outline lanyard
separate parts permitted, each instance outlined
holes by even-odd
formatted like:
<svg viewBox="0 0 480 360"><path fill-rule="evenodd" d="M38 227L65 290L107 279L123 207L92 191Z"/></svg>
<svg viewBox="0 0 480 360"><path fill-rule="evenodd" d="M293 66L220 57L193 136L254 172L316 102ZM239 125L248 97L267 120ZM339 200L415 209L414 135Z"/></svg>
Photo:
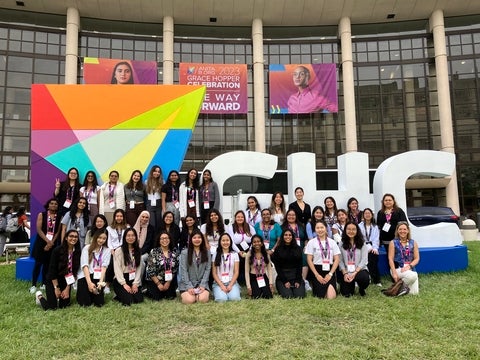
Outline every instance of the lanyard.
<svg viewBox="0 0 480 360"><path fill-rule="evenodd" d="M112 199L113 199L116 187L116 185L113 185L113 188L111 184L108 185L109 191L109 198Z"/></svg>
<svg viewBox="0 0 480 360"><path fill-rule="evenodd" d="M325 240L326 245L324 249L321 242L321 241L319 237L317 237L318 243L319 243L320 251L323 260L324 259L329 259L330 257L330 248L328 240Z"/></svg>
<svg viewBox="0 0 480 360"><path fill-rule="evenodd" d="M258 215L258 208L253 215L252 217L252 213L251 210L248 210L248 221L252 226L255 225L256 219Z"/></svg>
<svg viewBox="0 0 480 360"><path fill-rule="evenodd" d="M173 259L172 258L172 254L170 250L168 252L168 259L167 259L162 250L162 259L164 264L164 268L166 272L167 270L167 263L168 265L168 269L171 269L172 267L172 263Z"/></svg>
<svg viewBox="0 0 480 360"><path fill-rule="evenodd" d="M75 186L71 186L67 191L67 192L66 196L67 200L71 200L73 199L74 187Z"/></svg>
<svg viewBox="0 0 480 360"><path fill-rule="evenodd" d="M355 245L350 249L348 250L347 255L348 261L351 262L355 263L356 254L355 253L356 247Z"/></svg>
<svg viewBox="0 0 480 360"><path fill-rule="evenodd" d="M265 264L263 256L259 259L255 256L254 261L254 266L257 278L264 274L264 268Z"/></svg>
<svg viewBox="0 0 480 360"><path fill-rule="evenodd" d="M405 262L410 262L411 259L410 258L411 253L409 245L409 243L408 241L406 247L403 246L400 241L400 244L402 260L405 264Z"/></svg>
<svg viewBox="0 0 480 360"><path fill-rule="evenodd" d="M288 225L288 227L293 233L296 240L299 240L300 239L299 228L296 224L295 226L295 230L291 225Z"/></svg>
<svg viewBox="0 0 480 360"><path fill-rule="evenodd" d="M135 260L134 252L133 249L130 253L131 260L129 266L130 270L135 271L136 271L136 267Z"/></svg>
<svg viewBox="0 0 480 360"><path fill-rule="evenodd" d="M130 192L130 197L131 201L134 201L136 196L137 191L135 190L137 189L131 189Z"/></svg>
<svg viewBox="0 0 480 360"><path fill-rule="evenodd" d="M263 229L264 240L265 240L269 241L270 239L270 235L271 225L269 225L266 229L265 227L262 223L263 228L262 231Z"/></svg>
<svg viewBox="0 0 480 360"><path fill-rule="evenodd" d="M230 272L231 264L231 255L229 252L228 255L225 257L224 253L222 256L223 270L224 273ZM227 268L227 260L228 262L228 271Z"/></svg>
<svg viewBox="0 0 480 360"><path fill-rule="evenodd" d="M370 237L372 229L372 226L370 225L364 225L365 229L366 239L367 237L367 242L371 241L370 240Z"/></svg>
<svg viewBox="0 0 480 360"><path fill-rule="evenodd" d="M99 254L98 258L95 257L95 253L93 253L94 267L94 268L99 267L101 267L102 263L103 251L103 247L102 247Z"/></svg>
<svg viewBox="0 0 480 360"><path fill-rule="evenodd" d="M49 212L47 212L47 232L51 232L53 233L54 231L56 219L56 217L55 215L52 219L52 214Z"/></svg>
<svg viewBox="0 0 480 360"><path fill-rule="evenodd" d="M72 260L73 254L73 252L69 252L68 257L68 272L71 273L72 273L73 263L73 258Z"/></svg>
<svg viewBox="0 0 480 360"><path fill-rule="evenodd" d="M391 213L385 214L387 223L391 223L390 222L393 212L389 212Z"/></svg>
<svg viewBox="0 0 480 360"><path fill-rule="evenodd" d="M194 200L195 198L196 190L194 188L188 187L187 190L187 199L190 200Z"/></svg>
<svg viewBox="0 0 480 360"><path fill-rule="evenodd" d="M208 184L204 186L202 191L203 195L203 200L205 201L209 201L209 193Z"/></svg>

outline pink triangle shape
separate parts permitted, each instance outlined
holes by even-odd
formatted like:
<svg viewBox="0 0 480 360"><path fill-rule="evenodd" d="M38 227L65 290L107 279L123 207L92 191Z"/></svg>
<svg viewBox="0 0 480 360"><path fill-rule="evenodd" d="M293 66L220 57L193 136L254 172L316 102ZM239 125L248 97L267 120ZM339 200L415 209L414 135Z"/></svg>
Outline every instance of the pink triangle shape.
<svg viewBox="0 0 480 360"><path fill-rule="evenodd" d="M73 131L76 136L77 137L79 142L81 142L104 131L106 131L103 129L96 129L92 130L75 130Z"/></svg>
<svg viewBox="0 0 480 360"><path fill-rule="evenodd" d="M32 130L31 141L31 150L37 153L39 156L46 157L57 152L62 150L78 142L78 140L74 133L70 130Z"/></svg>

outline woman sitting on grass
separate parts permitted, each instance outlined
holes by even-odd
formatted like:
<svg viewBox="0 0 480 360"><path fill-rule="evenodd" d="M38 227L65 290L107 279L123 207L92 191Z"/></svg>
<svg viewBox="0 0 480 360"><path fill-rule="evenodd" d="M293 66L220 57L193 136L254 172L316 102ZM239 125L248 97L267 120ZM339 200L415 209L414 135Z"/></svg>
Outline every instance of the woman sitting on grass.
<svg viewBox="0 0 480 360"><path fill-rule="evenodd" d="M209 285L208 285L211 268L211 263L210 254L207 249L206 242L202 233L198 230L194 230L187 248L182 251L180 257L180 275L179 290L181 294L182 303L187 304L192 304L196 302L204 303L209 301Z"/></svg>
<svg viewBox="0 0 480 360"><path fill-rule="evenodd" d="M252 248L247 254L245 261L245 277L248 294L252 299L263 298L269 299L273 297L273 283L270 282L272 278L272 268L271 261L261 237L255 234L252 238Z"/></svg>
<svg viewBox="0 0 480 360"><path fill-rule="evenodd" d="M81 268L78 274L77 297L77 303L82 306L89 306L93 304L98 307L103 306L105 302L104 297L105 278L106 270L110 262L111 254L107 246L107 240L108 234L105 228L94 233L91 244L85 246L82 251L81 260Z"/></svg>
<svg viewBox="0 0 480 360"><path fill-rule="evenodd" d="M305 284L302 277L302 259L303 255L302 250L297 244L292 231L288 229L283 232L275 251L271 257L277 271L276 286L278 293L284 298L304 298L306 295Z"/></svg>
<svg viewBox="0 0 480 360"><path fill-rule="evenodd" d="M315 224L315 228L316 238L311 239L306 246L305 252L307 255L307 260L311 273L313 273L312 284L312 292L314 296L321 298L333 299L336 298L336 279L335 272L339 264L340 258L340 251L338 245L334 240L327 237L327 226L325 222L321 221Z"/></svg>
<svg viewBox="0 0 480 360"><path fill-rule="evenodd" d="M147 291L146 295L152 299L158 301L162 299L174 299L176 296L178 264L179 258L177 250L175 247L170 235L167 231L162 231L157 237L157 241L154 248L150 252L147 259L146 274L146 283Z"/></svg>
<svg viewBox="0 0 480 360"><path fill-rule="evenodd" d="M139 245L138 236L136 230L132 228L129 228L124 232L122 246L116 250L114 254L114 268L115 278L113 282L114 291L116 295L116 299L120 301L124 306L129 306L133 303L138 303L143 302L143 295L141 291L141 278L143 270L143 264L141 261L141 253Z"/></svg>
<svg viewBox="0 0 480 360"><path fill-rule="evenodd" d="M220 302L231 300L241 300L240 287L237 282L239 274L239 256L233 249L233 241L228 233L224 233L220 237L216 251L213 257L212 272L214 282L213 285L213 292L215 301Z"/></svg>
<svg viewBox="0 0 480 360"><path fill-rule="evenodd" d="M397 225L395 233L395 239L390 242L388 250L388 257L390 269L390 273L396 283L401 278L409 288L409 293L415 295L419 293L418 274L415 270L415 266L419 264L420 258L418 244L411 238L411 234L408 222L404 221L400 221Z"/></svg>
<svg viewBox="0 0 480 360"><path fill-rule="evenodd" d="M54 310L58 308L64 308L70 305L71 286L75 283L77 274L80 267L80 260L81 252L79 240L79 235L77 231L72 229L67 232L60 246L56 247L53 251L51 258L49 270L47 275L46 290L46 294L47 298L45 299L41 291L36 291L36 303L46 310L50 309Z"/></svg>

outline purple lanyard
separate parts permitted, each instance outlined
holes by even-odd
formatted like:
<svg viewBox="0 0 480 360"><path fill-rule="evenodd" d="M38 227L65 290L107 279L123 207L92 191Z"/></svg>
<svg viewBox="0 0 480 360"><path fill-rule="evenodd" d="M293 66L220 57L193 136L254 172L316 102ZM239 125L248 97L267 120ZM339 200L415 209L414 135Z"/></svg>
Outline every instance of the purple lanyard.
<svg viewBox="0 0 480 360"><path fill-rule="evenodd" d="M319 245L322 258L323 259L329 259L330 252L330 248L328 240L325 240L326 244L325 249L323 247L321 243L321 241L319 237L317 237L317 238Z"/></svg>
<svg viewBox="0 0 480 360"><path fill-rule="evenodd" d="M168 265L168 269L171 269L172 267L172 254L170 250L168 252L168 259L166 258L162 250L162 257L164 265L164 268L166 272L167 270L167 263Z"/></svg>
<svg viewBox="0 0 480 360"><path fill-rule="evenodd" d="M353 246L352 248L348 250L347 256L348 262L352 262L355 263L356 253L355 255L356 246Z"/></svg>
<svg viewBox="0 0 480 360"><path fill-rule="evenodd" d="M50 212L47 212L47 233L50 232L54 233L55 223L56 221L55 216L52 220Z"/></svg>
<svg viewBox="0 0 480 360"><path fill-rule="evenodd" d="M109 198L112 199L114 198L115 188L116 190L116 185L115 185L112 187L113 186L109 184L108 186L109 190Z"/></svg>
<svg viewBox="0 0 480 360"><path fill-rule="evenodd" d="M225 273L230 272L231 264L231 256L230 252L226 257L223 254L222 256L223 268L223 272ZM227 260L228 262L228 272L227 269Z"/></svg>
<svg viewBox="0 0 480 360"><path fill-rule="evenodd" d="M68 272L71 273L72 273L73 263L73 258L72 260L73 254L73 252L72 252L68 254Z"/></svg>
<svg viewBox="0 0 480 360"><path fill-rule="evenodd" d="M265 226L263 226L263 230L264 240L265 240L269 241L270 239L270 235L271 225L269 225L268 228L265 228Z"/></svg>
<svg viewBox="0 0 480 360"><path fill-rule="evenodd" d="M254 262L254 266L257 278L263 275L264 273L264 266L265 264L263 256L262 255L261 259L257 259L255 255ZM261 271L259 274L259 270L261 270Z"/></svg>
<svg viewBox="0 0 480 360"><path fill-rule="evenodd" d="M93 254L94 262L94 268L99 267L101 267L102 263L103 251L103 246L99 254L98 258L95 257L95 254Z"/></svg>

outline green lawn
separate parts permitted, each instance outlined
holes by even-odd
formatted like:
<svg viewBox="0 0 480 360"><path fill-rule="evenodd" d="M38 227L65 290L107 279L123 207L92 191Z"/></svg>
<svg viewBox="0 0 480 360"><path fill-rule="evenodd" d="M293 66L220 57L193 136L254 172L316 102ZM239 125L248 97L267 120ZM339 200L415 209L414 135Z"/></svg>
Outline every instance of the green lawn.
<svg viewBox="0 0 480 360"><path fill-rule="evenodd" d="M212 301L207 304L188 306L182 305L179 300L156 303L146 299L145 303L126 308L108 298L104 308L81 308L75 304L68 309L45 312L35 305L33 296L28 293L29 283L15 280L15 265L0 266L0 359L153 359L312 359L324 357L335 359L476 359L480 353L480 256L480 242L469 242L469 269L459 273L420 275L420 295L397 298L386 298L376 286L369 287L366 298L338 298L332 301L320 300L309 296L302 300L283 300L277 296L272 300L245 300L235 303L216 304Z"/></svg>

